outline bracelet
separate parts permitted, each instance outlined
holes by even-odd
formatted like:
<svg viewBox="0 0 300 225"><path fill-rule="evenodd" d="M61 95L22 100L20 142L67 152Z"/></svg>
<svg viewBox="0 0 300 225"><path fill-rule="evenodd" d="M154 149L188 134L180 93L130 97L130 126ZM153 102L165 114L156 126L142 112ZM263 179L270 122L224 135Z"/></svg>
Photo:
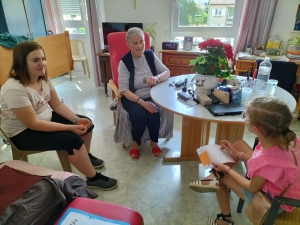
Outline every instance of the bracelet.
<svg viewBox="0 0 300 225"><path fill-rule="evenodd" d="M80 118L78 116L75 120L74 124L77 124Z"/></svg>
<svg viewBox="0 0 300 225"><path fill-rule="evenodd" d="M239 160L240 158L241 160L244 153L242 152L240 152L239 156Z"/></svg>
<svg viewBox="0 0 300 225"><path fill-rule="evenodd" d="M227 174L231 169L230 167L226 172L225 174Z"/></svg>
<svg viewBox="0 0 300 225"><path fill-rule="evenodd" d="M136 101L136 103L140 100L140 96Z"/></svg>

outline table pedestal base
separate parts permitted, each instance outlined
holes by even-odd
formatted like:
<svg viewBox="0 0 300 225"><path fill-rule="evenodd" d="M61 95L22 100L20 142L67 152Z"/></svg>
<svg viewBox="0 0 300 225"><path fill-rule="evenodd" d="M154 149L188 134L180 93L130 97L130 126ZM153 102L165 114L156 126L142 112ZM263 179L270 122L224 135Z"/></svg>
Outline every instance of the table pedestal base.
<svg viewBox="0 0 300 225"><path fill-rule="evenodd" d="M172 152L164 156L163 161L166 162L191 161L200 160L196 153L196 149L200 147L208 144L210 131L211 122L194 119L187 117L183 117L182 122L181 147L180 151L173 150L176 152ZM215 141L216 144L219 144L221 140L225 139L231 142L243 138L244 130L244 124L236 124L222 123L218 123L216 132Z"/></svg>

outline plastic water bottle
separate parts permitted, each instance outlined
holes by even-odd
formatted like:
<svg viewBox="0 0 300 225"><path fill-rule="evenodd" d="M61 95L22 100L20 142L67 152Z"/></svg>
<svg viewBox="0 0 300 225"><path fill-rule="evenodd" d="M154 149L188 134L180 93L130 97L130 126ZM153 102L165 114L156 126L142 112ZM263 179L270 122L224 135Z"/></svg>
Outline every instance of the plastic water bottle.
<svg viewBox="0 0 300 225"><path fill-rule="evenodd" d="M272 67L272 65L269 59L269 57L265 57L265 60L262 62L261 63L259 67L258 74L254 89L254 95L257 96L261 96L265 95L267 84L267 83L269 79Z"/></svg>

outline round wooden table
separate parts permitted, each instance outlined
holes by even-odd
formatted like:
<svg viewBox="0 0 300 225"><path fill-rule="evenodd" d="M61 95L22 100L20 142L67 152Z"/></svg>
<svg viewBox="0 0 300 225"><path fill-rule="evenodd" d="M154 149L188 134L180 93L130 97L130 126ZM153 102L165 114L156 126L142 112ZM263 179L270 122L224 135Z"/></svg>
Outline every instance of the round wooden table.
<svg viewBox="0 0 300 225"><path fill-rule="evenodd" d="M189 81L194 77L194 74L184 75L169 78L167 81L158 84L151 88L151 97L159 106L169 111L182 116L182 123L181 146L181 150L172 152L168 155L164 156L164 161L175 161L198 160L199 159L196 153L196 149L204 145L208 145L211 122L217 123L217 126L215 138L215 143L219 144L221 140L225 139L231 141L231 142L243 138L244 130L244 120L240 118L240 115L213 116L207 109L200 104L193 107L189 106L188 104L177 97L178 92L182 91L182 87L178 88L169 85L171 81L175 81L183 80L187 77ZM286 102L292 112L296 107L296 101L291 94L277 86L274 95Z"/></svg>

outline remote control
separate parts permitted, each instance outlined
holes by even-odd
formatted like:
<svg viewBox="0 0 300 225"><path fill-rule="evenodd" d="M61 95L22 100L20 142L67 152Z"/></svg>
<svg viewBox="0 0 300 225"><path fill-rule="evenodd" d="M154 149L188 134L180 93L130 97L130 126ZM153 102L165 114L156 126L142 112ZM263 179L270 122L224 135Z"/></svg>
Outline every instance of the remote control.
<svg viewBox="0 0 300 225"><path fill-rule="evenodd" d="M178 92L177 94L179 98L184 99L182 100L186 101L192 98L193 97L188 94L184 92Z"/></svg>
<svg viewBox="0 0 300 225"><path fill-rule="evenodd" d="M184 85L184 80L180 80L175 83L175 87L180 87Z"/></svg>

